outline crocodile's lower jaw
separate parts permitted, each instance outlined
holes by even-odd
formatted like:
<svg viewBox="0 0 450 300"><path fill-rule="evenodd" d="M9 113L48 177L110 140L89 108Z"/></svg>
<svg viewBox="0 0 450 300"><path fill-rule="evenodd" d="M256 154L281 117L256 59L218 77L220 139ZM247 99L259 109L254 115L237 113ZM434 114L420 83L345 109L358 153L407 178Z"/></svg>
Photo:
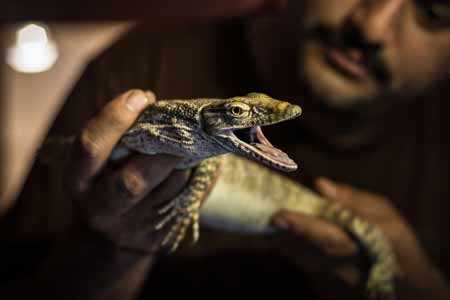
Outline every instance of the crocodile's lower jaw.
<svg viewBox="0 0 450 300"><path fill-rule="evenodd" d="M281 150L273 146L264 135L259 125L252 127L234 130L226 130L221 133L222 137L228 139L233 145L237 149L236 153L240 154L252 159L260 162L270 167L283 171L289 172L297 170L298 166L288 155Z"/></svg>

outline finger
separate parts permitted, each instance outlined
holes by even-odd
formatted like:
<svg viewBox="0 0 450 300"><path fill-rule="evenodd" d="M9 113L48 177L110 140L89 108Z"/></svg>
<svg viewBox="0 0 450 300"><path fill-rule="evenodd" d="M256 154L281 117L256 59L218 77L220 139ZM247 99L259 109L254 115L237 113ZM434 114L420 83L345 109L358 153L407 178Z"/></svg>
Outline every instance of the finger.
<svg viewBox="0 0 450 300"><path fill-rule="evenodd" d="M319 192L329 200L338 202L358 215L360 213L361 201L365 201L363 196L360 192L353 188L347 185L333 181L327 178L321 177L316 180L316 187Z"/></svg>
<svg viewBox="0 0 450 300"><path fill-rule="evenodd" d="M179 170L175 170L159 185L147 195L146 195L144 199L129 211L124 214L125 217L130 217L150 224L156 221L160 221L161 217L158 213L158 209L163 205L166 204L180 193L188 181L189 179L189 172Z"/></svg>
<svg viewBox="0 0 450 300"><path fill-rule="evenodd" d="M121 168L102 177L96 182L88 196L83 198L83 202L79 204L85 213L91 218L110 216L118 216L123 214L132 208L156 187L168 177L175 167L180 158L168 155L149 156L149 155L136 154Z"/></svg>
<svg viewBox="0 0 450 300"><path fill-rule="evenodd" d="M291 233L319 249L324 253L331 256L340 256L340 257L356 255L358 251L358 245L339 227L320 218L313 216L308 216L301 213L288 211L281 211L274 216L272 224L285 232Z"/></svg>
<svg viewBox="0 0 450 300"><path fill-rule="evenodd" d="M329 179L324 177L319 177L315 182L315 186L316 188L319 192L321 194L329 199L334 200L338 198L339 198L339 189L336 183Z"/></svg>
<svg viewBox="0 0 450 300"><path fill-rule="evenodd" d="M338 202L343 206L350 210L355 214L361 216L365 216L371 212L367 210L374 210L379 207L381 203L385 203L385 201L380 201L379 197L364 191L345 184L336 182L331 180L327 178L322 177L317 179L315 184L317 189L323 196L332 201Z"/></svg>
<svg viewBox="0 0 450 300"><path fill-rule="evenodd" d="M68 164L68 186L75 194L84 192L87 188L88 184L92 178L104 164L114 147L121 137L135 121L143 110L151 103L155 101L154 95L149 92L145 93L139 90L132 90L118 97L106 105L99 114L89 121L75 141Z"/></svg>

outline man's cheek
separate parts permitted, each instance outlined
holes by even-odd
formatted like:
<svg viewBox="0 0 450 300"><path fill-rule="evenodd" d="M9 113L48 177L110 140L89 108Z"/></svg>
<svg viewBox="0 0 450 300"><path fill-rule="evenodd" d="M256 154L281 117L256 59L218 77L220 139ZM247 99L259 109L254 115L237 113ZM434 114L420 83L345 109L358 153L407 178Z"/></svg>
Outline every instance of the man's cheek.
<svg viewBox="0 0 450 300"><path fill-rule="evenodd" d="M438 82L449 77L450 57L450 29L446 31L431 31L418 24L416 19L412 16L408 20L409 26L404 26L396 46L397 61L399 73L401 74L404 82L404 87L415 94L419 94L425 92L431 88Z"/></svg>
<svg viewBox="0 0 450 300"><path fill-rule="evenodd" d="M411 94L410 96L416 96L425 93L442 80L448 77L448 72L450 63L449 58L445 59L445 55L440 53L436 53L436 51L429 51L433 48L431 47L427 49L423 48L416 48L410 47L412 53L404 55L403 58L410 58L408 59L404 59L398 67L400 80L400 88L402 88L404 92Z"/></svg>

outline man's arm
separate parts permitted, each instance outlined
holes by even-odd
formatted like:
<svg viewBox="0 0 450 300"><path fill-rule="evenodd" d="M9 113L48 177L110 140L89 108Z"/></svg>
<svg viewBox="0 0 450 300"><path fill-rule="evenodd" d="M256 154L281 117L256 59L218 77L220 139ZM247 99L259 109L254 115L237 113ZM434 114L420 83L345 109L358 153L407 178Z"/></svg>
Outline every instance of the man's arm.
<svg viewBox="0 0 450 300"><path fill-rule="evenodd" d="M90 120L78 136L68 158L63 175L65 191L76 207L77 218L69 235L57 241L53 251L43 265L31 279L13 283L6 287L0 288L0 294L18 298L42 296L48 299L130 299L136 294L160 248L161 239L167 234L166 230L154 231L152 225L159 218L155 207L167 202L180 190L187 180L187 174L173 169L180 158L169 156L157 156L133 155L122 164L113 168L107 166L106 162L110 152L124 133L134 122L145 107L156 100L153 94L135 90L123 94L107 104L97 115Z"/></svg>

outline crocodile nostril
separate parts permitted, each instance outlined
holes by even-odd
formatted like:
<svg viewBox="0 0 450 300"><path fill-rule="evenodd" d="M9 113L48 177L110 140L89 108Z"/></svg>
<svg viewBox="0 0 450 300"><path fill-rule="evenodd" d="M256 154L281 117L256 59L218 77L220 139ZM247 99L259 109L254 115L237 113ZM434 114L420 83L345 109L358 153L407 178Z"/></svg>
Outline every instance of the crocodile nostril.
<svg viewBox="0 0 450 300"><path fill-rule="evenodd" d="M299 116L302 112L302 110L300 106L296 105L289 105L289 106L286 110L287 115L293 117Z"/></svg>

